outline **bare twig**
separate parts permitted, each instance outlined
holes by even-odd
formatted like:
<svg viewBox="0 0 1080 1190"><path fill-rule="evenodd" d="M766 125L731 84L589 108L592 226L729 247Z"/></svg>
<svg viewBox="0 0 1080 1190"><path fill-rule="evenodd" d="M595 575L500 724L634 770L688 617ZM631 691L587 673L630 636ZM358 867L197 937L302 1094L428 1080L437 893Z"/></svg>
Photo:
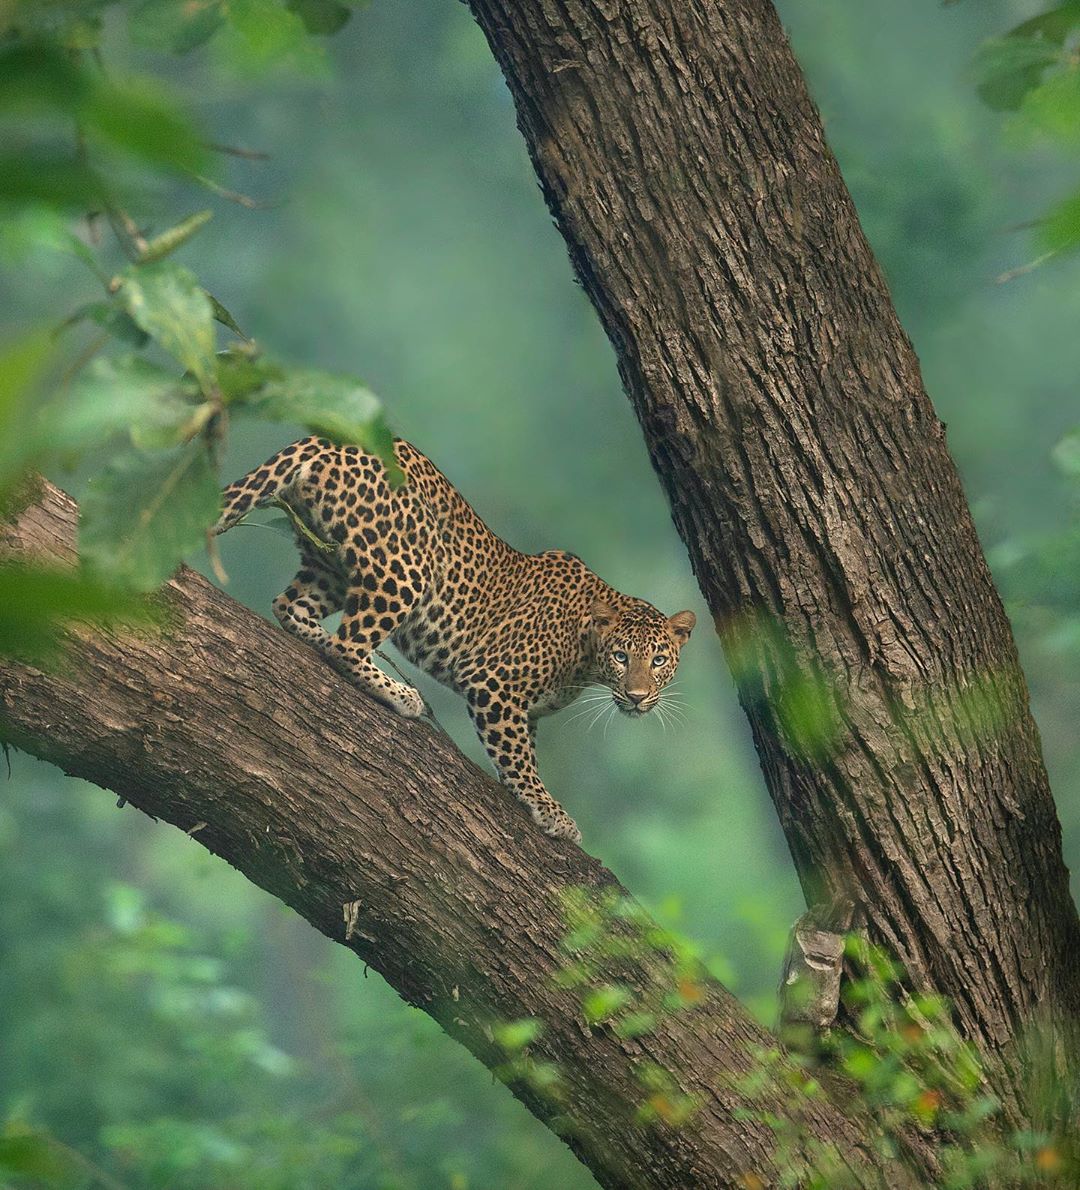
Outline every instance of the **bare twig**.
<svg viewBox="0 0 1080 1190"><path fill-rule="evenodd" d="M204 142L204 147L218 153L247 160L266 161L271 159L271 155L266 152L212 142Z"/></svg>

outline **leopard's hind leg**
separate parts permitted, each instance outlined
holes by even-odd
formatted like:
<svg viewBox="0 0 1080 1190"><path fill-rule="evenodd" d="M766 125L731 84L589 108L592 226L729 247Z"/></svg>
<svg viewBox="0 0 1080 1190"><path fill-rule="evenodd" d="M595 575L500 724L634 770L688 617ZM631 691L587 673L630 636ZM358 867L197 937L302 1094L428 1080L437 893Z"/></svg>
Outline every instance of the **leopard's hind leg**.
<svg viewBox="0 0 1080 1190"><path fill-rule="evenodd" d="M344 614L337 632L331 637L323 632L324 640L316 643L329 662L355 684L406 718L416 718L425 712L423 696L411 685L388 676L369 657L405 620L410 610L399 599L361 587L349 589L344 602Z"/></svg>
<svg viewBox="0 0 1080 1190"><path fill-rule="evenodd" d="M273 601L272 609L283 628L318 650L329 663L354 684L405 717L412 718L423 714L425 706L422 696L412 686L388 677L370 658L370 654L398 625L407 613L400 600L390 601L386 595L374 595L362 587L357 591L348 591L344 576L306 543L300 545L302 565L287 589ZM336 633L330 635L322 625L322 620L343 608L346 612ZM392 601L396 612L389 611Z"/></svg>
<svg viewBox="0 0 1080 1190"><path fill-rule="evenodd" d="M308 544L300 542L301 567L285 591L275 598L271 607L275 616L286 630L308 643L320 648L329 637L322 625L323 620L342 608L345 599L346 585L343 577Z"/></svg>

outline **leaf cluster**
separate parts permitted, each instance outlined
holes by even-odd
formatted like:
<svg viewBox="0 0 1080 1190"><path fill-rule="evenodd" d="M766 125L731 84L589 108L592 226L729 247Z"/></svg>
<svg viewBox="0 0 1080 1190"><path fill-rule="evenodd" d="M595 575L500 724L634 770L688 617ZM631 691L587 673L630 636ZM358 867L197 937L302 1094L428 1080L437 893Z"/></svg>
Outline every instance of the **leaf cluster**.
<svg viewBox="0 0 1080 1190"><path fill-rule="evenodd" d="M956 1031L948 999L935 995L916 995L907 990L902 969L883 948L870 945L860 934L851 934L846 943L847 975L842 986L843 1025L822 1033L788 1028L783 1035L784 1044L759 1052L757 1069L733 1084L750 1106L740 1109L745 1118L766 1123L775 1133L788 1184L821 1188L862 1185L858 1172L841 1166L834 1151L816 1153L800 1120L807 1104L827 1094L854 1094L880 1124L883 1157L904 1162L912 1133L933 1134L940 1170L934 1184L953 1190L964 1190L989 1184L1073 1186L1080 1171L1080 1152L1070 1126L1059 1123L1040 1132L1011 1130L1004 1121L999 1101L989 1091L978 1054ZM766 1089L785 1087L783 1110L764 1098ZM1044 1113L1061 1121L1072 1119L1069 1110Z"/></svg>
<svg viewBox="0 0 1080 1190"><path fill-rule="evenodd" d="M39 656L51 650L68 618L150 619L141 595L159 586L185 557L206 544L216 565L211 532L219 510L219 461L231 422L238 418L282 423L337 440L357 443L382 457L395 482L401 479L380 402L357 378L272 362L243 332L224 304L174 257L205 230L214 212L207 208L160 223L149 188L177 178L228 195L206 172L214 154L185 103L155 79L106 71L103 52L110 9L124 17L132 41L155 50L187 54L215 38L244 45L250 59L266 63L309 43L309 35L335 32L349 19L350 6L331 0L203 0L181 5L155 0L133 3L85 0L54 4L15 3L0 10L0 211L4 227L0 251L15 264L44 250L72 255L85 265L98 294L89 293L51 327L41 327L0 349L0 499L8 509L31 468L86 463L94 468L82 508L79 572L70 576L10 565L1 576L8 598L0 609L0 651Z"/></svg>
<svg viewBox="0 0 1080 1190"><path fill-rule="evenodd" d="M362 1184L365 1167L373 1163L367 1123L353 1106L312 1104L303 1112L290 1105L302 1090L309 1072L270 1040L259 1002L232 979L229 964L205 948L205 940L191 928L151 910L138 889L114 883L96 927L75 943L65 956L62 975L87 1012L115 1013L121 1003L126 1011L111 1022L107 1038L78 1038L73 1024L70 1040L75 1061L100 1060L93 1047L112 1044L127 1049L125 1071L131 1084L114 1092L127 1109L101 1125L100 1144L108 1169L42 1127L30 1102L16 1108L0 1123L0 1184L66 1190L120 1186L113 1170L129 1185L190 1187L227 1186L242 1190L286 1190L298 1184Z"/></svg>
<svg viewBox="0 0 1080 1190"><path fill-rule="evenodd" d="M974 65L977 93L988 106L1007 115L1010 134L1018 143L1042 143L1056 146L1071 155L1080 144L1080 1L1068 0L1020 23L1003 35L988 40L979 48ZM1050 255L1080 247L1080 192L1060 201L1036 223L1037 237L1044 253Z"/></svg>

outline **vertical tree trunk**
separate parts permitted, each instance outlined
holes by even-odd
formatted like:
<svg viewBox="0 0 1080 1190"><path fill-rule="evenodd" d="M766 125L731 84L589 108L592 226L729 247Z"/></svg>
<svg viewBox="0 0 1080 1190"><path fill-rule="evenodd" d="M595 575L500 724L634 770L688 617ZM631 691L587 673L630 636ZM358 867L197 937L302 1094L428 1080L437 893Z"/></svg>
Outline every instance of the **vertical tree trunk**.
<svg viewBox="0 0 1080 1190"><path fill-rule="evenodd" d="M989 575L940 423L923 389L917 360L896 316L774 9L766 0L468 0L505 74L544 194L570 249L571 260L616 349L618 366L736 677L763 768L808 899L844 893L862 904L874 936L894 950L917 985L950 995L963 1031L997 1064L996 1085L1017 1118L1023 1115L1023 1073L1013 1043L1035 1021L1054 1032L1059 1075L1075 1079L1080 1058L1074 1026L1080 1004L1080 931L1061 853L1059 829L1009 625Z"/></svg>

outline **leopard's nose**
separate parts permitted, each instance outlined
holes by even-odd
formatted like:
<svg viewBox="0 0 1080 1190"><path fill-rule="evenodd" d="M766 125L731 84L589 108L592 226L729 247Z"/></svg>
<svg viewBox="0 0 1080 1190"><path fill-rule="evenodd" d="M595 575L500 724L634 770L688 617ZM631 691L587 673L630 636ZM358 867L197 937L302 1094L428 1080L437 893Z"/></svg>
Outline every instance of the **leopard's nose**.
<svg viewBox="0 0 1080 1190"><path fill-rule="evenodd" d="M626 693L628 699L635 705L639 705L647 696L648 691L635 691L627 690Z"/></svg>

